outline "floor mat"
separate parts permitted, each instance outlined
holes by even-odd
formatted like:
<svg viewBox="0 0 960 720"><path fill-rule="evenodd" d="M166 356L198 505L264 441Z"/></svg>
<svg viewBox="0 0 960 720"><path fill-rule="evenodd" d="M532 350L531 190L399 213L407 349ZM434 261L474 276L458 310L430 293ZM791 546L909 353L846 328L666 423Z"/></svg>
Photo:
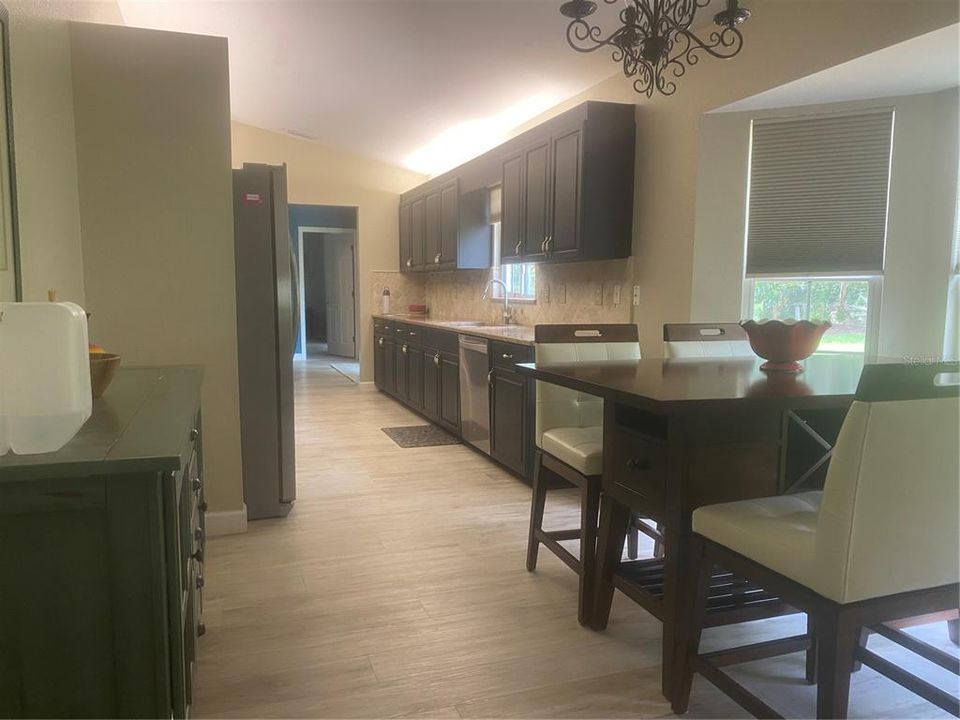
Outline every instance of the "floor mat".
<svg viewBox="0 0 960 720"><path fill-rule="evenodd" d="M440 446L458 444L458 439L435 425L418 425L416 426L405 426L381 428L381 430L399 446L403 448Z"/></svg>

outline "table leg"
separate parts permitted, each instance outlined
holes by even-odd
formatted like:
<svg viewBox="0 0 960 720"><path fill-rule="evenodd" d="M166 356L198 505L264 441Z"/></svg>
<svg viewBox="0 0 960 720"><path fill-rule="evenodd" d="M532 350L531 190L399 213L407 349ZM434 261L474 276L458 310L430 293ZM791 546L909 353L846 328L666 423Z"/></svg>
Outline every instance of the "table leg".
<svg viewBox="0 0 960 720"><path fill-rule="evenodd" d="M689 563L692 537L689 533L681 533L667 526L664 530L664 566L662 650L662 695L672 703L674 696L676 653L683 651L676 645L685 635L678 624L687 621L682 611L681 584L685 571L685 563Z"/></svg>
<svg viewBox="0 0 960 720"><path fill-rule="evenodd" d="M597 566L594 582L594 595L591 627L595 630L605 630L608 622L614 593L613 575L620 563L630 515L629 509L606 494L601 497L601 504L597 548Z"/></svg>

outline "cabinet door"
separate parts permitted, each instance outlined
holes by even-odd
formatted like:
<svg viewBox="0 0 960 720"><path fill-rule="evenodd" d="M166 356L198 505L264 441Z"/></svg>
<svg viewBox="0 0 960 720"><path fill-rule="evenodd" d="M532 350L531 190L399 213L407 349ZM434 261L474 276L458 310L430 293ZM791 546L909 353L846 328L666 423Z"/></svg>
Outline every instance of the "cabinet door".
<svg viewBox="0 0 960 720"><path fill-rule="evenodd" d="M395 342L396 372L396 393L398 397L405 400L408 396L408 376L407 345L402 342Z"/></svg>
<svg viewBox="0 0 960 720"><path fill-rule="evenodd" d="M522 174L523 159L522 155L518 154L505 160L503 164L501 195L501 262L516 261L520 258L522 251L523 172Z"/></svg>
<svg viewBox="0 0 960 720"><path fill-rule="evenodd" d="M423 413L431 420L439 423L440 415L440 355L439 351L427 349L424 351L423 366Z"/></svg>
<svg viewBox="0 0 960 720"><path fill-rule="evenodd" d="M459 224L459 187L456 182L444 187L440 191L440 264L456 266L458 258Z"/></svg>
<svg viewBox="0 0 960 720"><path fill-rule="evenodd" d="M547 256L551 258L560 257L571 257L579 252L579 224L582 130L579 128L554 137L552 142L551 165L551 214L552 220L547 243Z"/></svg>
<svg viewBox="0 0 960 720"><path fill-rule="evenodd" d="M491 371L491 455L498 461L521 475L525 474L526 460L525 453L526 435L525 430L526 382L518 373L497 368Z"/></svg>
<svg viewBox="0 0 960 720"><path fill-rule="evenodd" d="M384 337L383 352L383 378L384 376L383 388L387 393L395 394L397 390L396 344L394 340L390 338Z"/></svg>
<svg viewBox="0 0 960 720"><path fill-rule="evenodd" d="M422 348L418 346L409 345L407 353L407 368L408 372L407 389L407 399L410 406L419 411L423 411L423 382L424 360L424 352Z"/></svg>
<svg viewBox="0 0 960 720"><path fill-rule="evenodd" d="M549 219L550 142L548 140L526 150L524 154L524 180L523 245L524 261L543 258L543 248L548 235Z"/></svg>
<svg viewBox="0 0 960 720"><path fill-rule="evenodd" d="M459 360L457 356L449 353L441 353L440 362L440 424L455 434L459 434L460 424Z"/></svg>
<svg viewBox="0 0 960 720"><path fill-rule="evenodd" d="M441 195L439 191L427 195L424 201L424 209L425 263L428 268L439 265L441 261L442 252L441 245Z"/></svg>
<svg viewBox="0 0 960 720"><path fill-rule="evenodd" d="M385 378L384 373L385 369L384 364L384 351L385 339L381 336L374 336L374 376L375 384L380 390L384 389Z"/></svg>
<svg viewBox="0 0 960 720"><path fill-rule="evenodd" d="M423 269L425 262L425 211L423 198L419 198L411 203L411 232L412 254L412 267L415 269Z"/></svg>
<svg viewBox="0 0 960 720"><path fill-rule="evenodd" d="M412 269L413 261L412 224L411 204L404 204L400 206L399 221L399 239L400 255L399 260L401 272Z"/></svg>

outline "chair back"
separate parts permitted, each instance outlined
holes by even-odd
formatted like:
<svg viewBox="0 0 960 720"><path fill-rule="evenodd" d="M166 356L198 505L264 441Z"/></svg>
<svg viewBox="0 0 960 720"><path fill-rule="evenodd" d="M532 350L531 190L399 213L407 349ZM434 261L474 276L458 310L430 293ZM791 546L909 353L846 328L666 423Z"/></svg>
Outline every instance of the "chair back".
<svg viewBox="0 0 960 720"><path fill-rule="evenodd" d="M960 559L958 544L958 510L960 502L960 406L957 379L960 365L956 362L915 365L869 365L864 368L855 399L842 426L829 467L817 527L816 547L818 567L824 571L825 586L817 590L840 602L850 602L958 582Z"/></svg>
<svg viewBox="0 0 960 720"><path fill-rule="evenodd" d="M538 364L569 363L609 360L635 360L640 358L637 326L633 324L536 325L535 330L535 359ZM602 426L603 402L601 398L538 380L536 390L536 444L540 448L543 432L559 427L587 427Z"/></svg>
<svg viewBox="0 0 960 720"><path fill-rule="evenodd" d="M750 357L754 356L747 334L741 326L735 323L670 323L663 326L664 349L666 358L685 358Z"/></svg>

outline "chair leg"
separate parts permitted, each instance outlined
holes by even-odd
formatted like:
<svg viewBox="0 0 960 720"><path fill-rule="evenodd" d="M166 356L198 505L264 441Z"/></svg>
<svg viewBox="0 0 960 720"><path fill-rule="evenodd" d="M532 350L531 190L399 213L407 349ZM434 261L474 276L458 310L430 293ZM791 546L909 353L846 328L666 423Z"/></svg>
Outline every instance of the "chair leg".
<svg viewBox="0 0 960 720"><path fill-rule="evenodd" d="M817 681L817 650L816 629L814 620L812 614L807 613L807 635L810 640L811 644L809 648L806 652L805 675L806 682L814 685Z"/></svg>
<svg viewBox="0 0 960 720"><path fill-rule="evenodd" d="M636 528L634 523L639 521L635 517L631 515L629 526L627 532L627 555L630 560L635 560L638 558L639 550L639 530Z"/></svg>
<svg viewBox="0 0 960 720"><path fill-rule="evenodd" d="M841 610L831 609L819 615L815 620L817 635L817 718L843 719L847 717L850 681L856 649L860 640L860 627L852 626L845 622Z"/></svg>
<svg viewBox="0 0 960 720"><path fill-rule="evenodd" d="M542 525L547 491L542 471L542 451L536 451L533 475L531 509L526 562L527 571L535 571L538 559L539 541L536 536L536 531L542 529Z"/></svg>
<svg viewBox="0 0 960 720"><path fill-rule="evenodd" d="M948 634L951 642L956 645L960 645L960 620L955 619L947 621Z"/></svg>
<svg viewBox="0 0 960 720"><path fill-rule="evenodd" d="M597 561L597 544L598 522L601 488L600 481L590 481L582 488L581 507L580 554L580 571L578 619L581 626L589 626L592 618L593 596L595 589L595 581Z"/></svg>
<svg viewBox="0 0 960 720"><path fill-rule="evenodd" d="M694 672L694 659L698 653L713 565L705 556L703 540L695 535L690 542L690 552L687 565L680 589L681 609L676 625L675 645L676 649L673 696L671 700L671 708L675 714L684 714L688 708Z"/></svg>
<svg viewBox="0 0 960 720"><path fill-rule="evenodd" d="M862 627L858 633L857 648L865 648L867 644L870 632L866 627ZM852 672L857 672L862 668L862 663L855 654L852 666Z"/></svg>

